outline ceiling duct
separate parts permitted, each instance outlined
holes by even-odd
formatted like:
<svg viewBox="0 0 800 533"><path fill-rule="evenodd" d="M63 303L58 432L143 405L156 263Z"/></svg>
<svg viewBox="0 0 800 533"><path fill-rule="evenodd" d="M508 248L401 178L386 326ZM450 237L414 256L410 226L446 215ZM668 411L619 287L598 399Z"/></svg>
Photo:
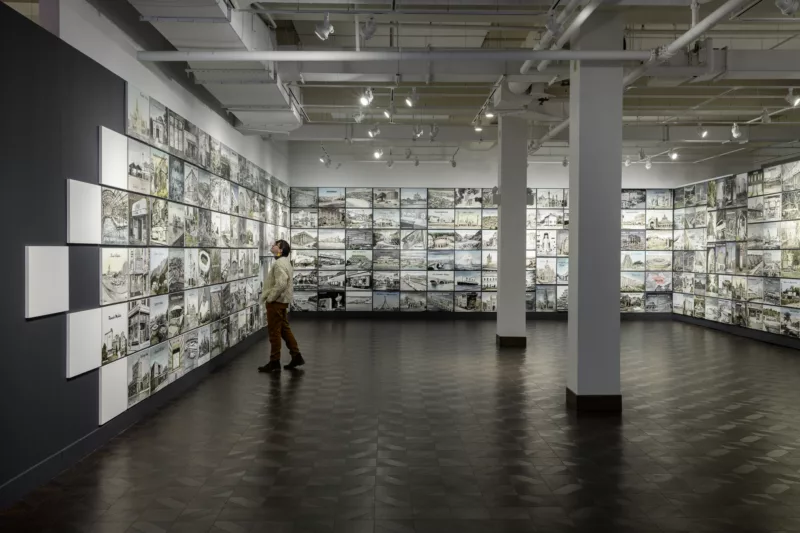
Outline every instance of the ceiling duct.
<svg viewBox="0 0 800 533"><path fill-rule="evenodd" d="M244 52L271 51L277 49L274 33L256 14L237 10L249 7L253 2L246 0L235 0L232 6L223 0L183 0L177 3L146 0L128 0L139 11L143 22L150 22L177 50L186 52L213 49ZM193 59L188 61L189 71L197 83L202 85L242 122L241 130L249 131L248 126L257 125L261 130L266 126L277 132L289 132L301 126L302 118L294 101L298 96L290 94L281 82L272 61L239 61L222 65Z"/></svg>

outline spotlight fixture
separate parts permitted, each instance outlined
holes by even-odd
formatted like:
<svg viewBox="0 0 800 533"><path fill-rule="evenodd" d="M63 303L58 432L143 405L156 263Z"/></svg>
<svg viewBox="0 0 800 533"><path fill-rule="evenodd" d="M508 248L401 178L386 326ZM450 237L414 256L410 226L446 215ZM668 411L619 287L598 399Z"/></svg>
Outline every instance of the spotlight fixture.
<svg viewBox="0 0 800 533"><path fill-rule="evenodd" d="M324 19L322 23L315 26L315 33L318 38L323 41L327 40L330 35L334 33L334 27L331 23L329 13L326 13Z"/></svg>
<svg viewBox="0 0 800 533"><path fill-rule="evenodd" d="M383 112L384 116L391 121L395 113L395 107L393 101Z"/></svg>
<svg viewBox="0 0 800 533"><path fill-rule="evenodd" d="M430 141L433 142L435 141L439 131L439 127L435 124L433 124L430 129Z"/></svg>
<svg viewBox="0 0 800 533"><path fill-rule="evenodd" d="M380 135L380 128L376 125L374 126L368 130L368 133L369 137L374 138Z"/></svg>
<svg viewBox="0 0 800 533"><path fill-rule="evenodd" d="M360 124L364 119L366 115L362 112L364 111L360 111L352 116L355 122Z"/></svg>
<svg viewBox="0 0 800 533"><path fill-rule="evenodd" d="M493 106L492 105L488 105L485 110L484 115L485 117L490 119L495 117L495 111Z"/></svg>
<svg viewBox="0 0 800 533"><path fill-rule="evenodd" d="M795 14L800 8L800 0L776 0L775 4L784 16L791 16Z"/></svg>
<svg viewBox="0 0 800 533"><path fill-rule="evenodd" d="M762 112L761 118L761 122L765 124L771 123L772 122L772 118L768 110L765 107Z"/></svg>
<svg viewBox="0 0 800 533"><path fill-rule="evenodd" d="M456 169L457 163L454 157L450 161L451 167Z"/></svg>
<svg viewBox="0 0 800 533"><path fill-rule="evenodd" d="M678 159L679 158L679 154L674 150L670 150L668 154L670 159L674 161Z"/></svg>
<svg viewBox="0 0 800 533"><path fill-rule="evenodd" d="M794 95L793 92L793 88L790 88L786 97L786 100L791 106L796 107L800 104L800 95Z"/></svg>
<svg viewBox="0 0 800 533"><path fill-rule="evenodd" d="M640 148L639 155L639 161L643 161L647 158L645 152L643 148Z"/></svg>
<svg viewBox="0 0 800 533"><path fill-rule="evenodd" d="M419 138L423 135L423 128L419 125L415 125L412 130L412 141L414 141Z"/></svg>
<svg viewBox="0 0 800 533"><path fill-rule="evenodd" d="M631 157L627 155L624 161L624 165L625 167L629 167L631 164Z"/></svg>
<svg viewBox="0 0 800 533"><path fill-rule="evenodd" d="M361 34L365 41L370 40L374 36L377 26L375 22L374 17L370 17L364 24L361 29Z"/></svg>
<svg viewBox="0 0 800 533"><path fill-rule="evenodd" d="M731 129L731 136L735 139L739 139L742 135L742 133L738 125L739 124L734 122Z"/></svg>
<svg viewBox="0 0 800 533"><path fill-rule="evenodd" d="M374 95L372 89L373 88L367 88L361 96L359 100L360 105L365 107L370 105L374 99Z"/></svg>
<svg viewBox="0 0 800 533"><path fill-rule="evenodd" d="M701 125L703 124L699 124L697 129L697 133L700 138L706 138L708 134L708 130Z"/></svg>
<svg viewBox="0 0 800 533"><path fill-rule="evenodd" d="M377 148L374 152L373 154L375 159L380 159L383 155L383 151L381 148Z"/></svg>
<svg viewBox="0 0 800 533"><path fill-rule="evenodd" d="M645 161L645 167L648 171L649 170L652 168L652 163L651 158L648 157Z"/></svg>
<svg viewBox="0 0 800 533"><path fill-rule="evenodd" d="M418 101L419 100L419 96L417 93L416 88L415 86L412 90L411 94L409 95L405 98L405 102L408 107L414 107Z"/></svg>
<svg viewBox="0 0 800 533"><path fill-rule="evenodd" d="M561 164L562 164L562 167L567 167L568 165L568 159L565 155L564 157Z"/></svg>
<svg viewBox="0 0 800 533"><path fill-rule="evenodd" d="M387 162L387 167L391 169L394 163L393 159L390 157Z"/></svg>
<svg viewBox="0 0 800 533"><path fill-rule="evenodd" d="M410 148L406 148L405 152L405 156L406 160L410 159L412 153Z"/></svg>
<svg viewBox="0 0 800 533"><path fill-rule="evenodd" d="M414 166L417 167L419 166L420 162L418 158L415 158L414 162Z"/></svg>

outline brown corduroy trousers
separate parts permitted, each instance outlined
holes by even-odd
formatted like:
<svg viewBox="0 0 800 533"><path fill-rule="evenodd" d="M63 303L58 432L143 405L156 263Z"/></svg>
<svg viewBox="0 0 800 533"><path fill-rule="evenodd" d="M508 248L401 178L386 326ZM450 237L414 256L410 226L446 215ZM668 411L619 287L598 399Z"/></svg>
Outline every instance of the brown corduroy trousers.
<svg viewBox="0 0 800 533"><path fill-rule="evenodd" d="M282 303L266 303L267 317L267 327L271 348L270 361L279 361L281 356L281 340L285 341L290 353L292 356L299 355L300 351L296 340L290 328L288 320L288 304Z"/></svg>

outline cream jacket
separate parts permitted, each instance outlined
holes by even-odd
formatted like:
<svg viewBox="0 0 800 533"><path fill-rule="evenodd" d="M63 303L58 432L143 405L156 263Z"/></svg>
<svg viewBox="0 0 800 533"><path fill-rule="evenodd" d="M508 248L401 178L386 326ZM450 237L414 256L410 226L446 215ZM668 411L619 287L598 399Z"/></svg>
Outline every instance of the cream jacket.
<svg viewBox="0 0 800 533"><path fill-rule="evenodd" d="M262 304L271 303L278 303L291 304L293 295L293 268L289 259L285 257L279 257L273 264L268 273L266 281L261 296L261 300Z"/></svg>

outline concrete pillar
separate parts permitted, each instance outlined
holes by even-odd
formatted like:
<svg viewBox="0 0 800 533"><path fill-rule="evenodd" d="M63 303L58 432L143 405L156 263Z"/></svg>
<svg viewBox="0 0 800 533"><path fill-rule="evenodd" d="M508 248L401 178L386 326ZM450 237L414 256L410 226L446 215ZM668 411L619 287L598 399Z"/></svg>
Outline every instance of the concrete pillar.
<svg viewBox="0 0 800 533"><path fill-rule="evenodd" d="M527 162L527 138L528 128L525 119L501 115L498 128L499 148L498 185L500 190L501 200L499 215L497 323L497 343L501 346L526 346L525 315L525 265Z"/></svg>
<svg viewBox="0 0 800 533"><path fill-rule="evenodd" d="M581 411L621 411L620 366L619 256L621 223L620 216L623 70L620 64L576 61L571 64L570 83L570 156L569 161L570 225L567 405ZM584 23L578 36L573 42L572 49L621 49L623 42L623 21L612 13L595 13Z"/></svg>

